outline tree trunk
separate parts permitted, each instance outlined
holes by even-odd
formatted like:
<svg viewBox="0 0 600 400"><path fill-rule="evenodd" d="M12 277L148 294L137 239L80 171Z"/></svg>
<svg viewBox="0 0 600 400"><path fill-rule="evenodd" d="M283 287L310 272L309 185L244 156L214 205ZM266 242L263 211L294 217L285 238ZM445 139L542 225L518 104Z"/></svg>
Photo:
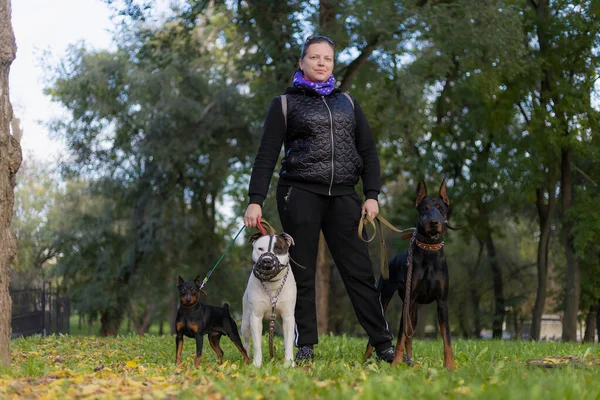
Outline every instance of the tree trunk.
<svg viewBox="0 0 600 400"><path fill-rule="evenodd" d="M333 265L328 259L326 242L322 232L320 234L318 254L316 268L316 302L317 324L318 334L326 334L329 330L329 316L328 312L329 308L330 288L333 281L331 278ZM319 28L322 32L330 35L335 28L336 22L335 11L337 3L330 0L320 0L319 5Z"/></svg>
<svg viewBox="0 0 600 400"><path fill-rule="evenodd" d="M12 301L9 294L9 267L16 253L16 247L15 240L10 230L10 224L13 210L15 177L22 160L19 139L10 135L10 123L12 119L12 109L9 97L9 77L10 67L16 56L16 44L11 22L11 5L10 0L0 0L0 366L10 366L10 351L9 342L11 330Z"/></svg>
<svg viewBox="0 0 600 400"><path fill-rule="evenodd" d="M464 339L468 339L470 336L470 330L467 321L467 313L465 312L467 308L467 303L466 299L462 299L459 306L461 311L461 312L458 313L458 320L460 329L462 333L462 335Z"/></svg>
<svg viewBox="0 0 600 400"><path fill-rule="evenodd" d="M505 301L503 293L503 282L502 271L498 262L495 246L490 230L486 234L485 242L486 246L493 278L494 304L494 312L492 324L493 338L502 339L502 334L503 324L505 316Z"/></svg>
<svg viewBox="0 0 600 400"><path fill-rule="evenodd" d="M536 190L536 205L538 213L540 230L540 237L537 252L537 261L538 283L535 304L532 312L531 339L536 340L540 340L541 324L541 319L543 314L547 292L548 270L548 260L549 242L551 234L551 222L554 216L556 209L556 204L555 190L556 182L553 178L549 184L548 197L548 204L544 205L544 192L541 187Z"/></svg>
<svg viewBox="0 0 600 400"><path fill-rule="evenodd" d="M561 150L561 174L562 216L563 221L562 232L562 239L565 252L566 268L567 276L564 311L562 341L577 341L577 315L579 310L580 292L580 272L578 263L576 257L573 242L573 230L574 224L572 220L568 219L568 212L573 203L572 161L572 150L569 146Z"/></svg>
<svg viewBox="0 0 600 400"><path fill-rule="evenodd" d="M335 18L337 1L325 0L320 0L319 5L319 26L322 34L331 35L335 28L336 16Z"/></svg>
<svg viewBox="0 0 600 400"><path fill-rule="evenodd" d="M168 318L170 330L171 335L177 334L176 333L176 329L175 324L179 303L179 299L175 297L174 291L169 291L169 307L168 311L169 313Z"/></svg>
<svg viewBox="0 0 600 400"><path fill-rule="evenodd" d="M121 323L124 316L124 307L116 308L112 308L110 307L103 311L100 319L101 325L99 335L103 337L110 336L115 336L118 334Z"/></svg>
<svg viewBox="0 0 600 400"><path fill-rule="evenodd" d="M473 330L473 334L476 339L480 339L481 337L482 324L481 323L481 318L480 301L481 301L479 292L475 289L471 289L472 296L471 300L474 316L473 314L474 321Z"/></svg>
<svg viewBox="0 0 600 400"><path fill-rule="evenodd" d="M330 270L330 281L329 304L333 306L329 309L341 309L340 300L341 295L340 291L342 287L341 279L339 279L339 275L337 275L337 271L332 267ZM342 334L344 331L344 319L339 313L335 313L329 321L328 331L334 334Z"/></svg>
<svg viewBox="0 0 600 400"><path fill-rule="evenodd" d="M155 306L151 303L146 303L145 308L143 315L139 315L135 307L132 303L129 303L129 309L130 319L133 323L136 334L141 335L145 334L148 331Z"/></svg>
<svg viewBox="0 0 600 400"><path fill-rule="evenodd" d="M328 333L329 324L328 317L328 304L331 279L331 272L332 266L327 257L327 247L322 231L320 235L318 255L317 259L316 278L316 302L317 322L318 334L324 334Z"/></svg>
<svg viewBox="0 0 600 400"><path fill-rule="evenodd" d="M152 166L147 166L147 170L142 175L137 188L139 194L136 201L132 219L132 224L133 228L131 236L131 240L135 240L135 245L131 259L124 267L115 290L118 290L116 303L118 306L109 305L106 309L101 311L101 321L100 336L113 336L117 334L124 317L126 309L130 301L131 291L128 285L137 272L141 260L145 253L140 249L142 240L148 240L142 237L146 234L144 227L146 206L147 207L151 193Z"/></svg>
<svg viewBox="0 0 600 400"><path fill-rule="evenodd" d="M595 339L595 334L596 312L596 306L590 306L586 319L585 333L583 338L583 342L590 343L594 343Z"/></svg>
<svg viewBox="0 0 600 400"><path fill-rule="evenodd" d="M176 318L180 300L178 296L176 296L176 290L173 286L169 285L168 296L169 301L168 302L167 314L169 330L171 335L176 334ZM168 252L167 259L169 263L169 271L168 276L174 279L176 275L171 256L171 252ZM178 250L177 255L178 263L183 263L183 252ZM169 248L174 248L170 244ZM162 330L162 324L161 327Z"/></svg>
<svg viewBox="0 0 600 400"><path fill-rule="evenodd" d="M478 271L481 265L483 259L484 243L478 238L479 245L479 249L477 262L473 268L469 268L469 279L472 283L470 286L471 302L473 309L473 320L474 318L473 334L476 339L480 339L482 327L481 322L481 316L480 305L481 297L478 286L475 284Z"/></svg>
<svg viewBox="0 0 600 400"><path fill-rule="evenodd" d="M513 339L518 341L521 337L522 331L522 322L520 317L520 313L515 310L512 314L513 318L514 331L515 335Z"/></svg>
<svg viewBox="0 0 600 400"><path fill-rule="evenodd" d="M596 331L598 335L598 341L600 344L600 299L596 307Z"/></svg>

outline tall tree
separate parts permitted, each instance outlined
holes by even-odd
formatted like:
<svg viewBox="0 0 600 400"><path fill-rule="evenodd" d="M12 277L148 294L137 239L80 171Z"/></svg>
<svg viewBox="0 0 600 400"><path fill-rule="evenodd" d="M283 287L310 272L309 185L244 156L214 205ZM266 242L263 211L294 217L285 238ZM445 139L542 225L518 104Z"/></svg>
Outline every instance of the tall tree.
<svg viewBox="0 0 600 400"><path fill-rule="evenodd" d="M514 114L512 100L513 93L507 88L507 82L521 75L521 58L525 51L520 35L514 28L520 24L518 14L495 3L486 3L474 8L469 0L427 5L419 16L419 24L428 28L417 38L415 47L422 49L410 67L411 76L416 76L426 90L420 113L425 116L413 141L407 141L405 151L414 163L410 168L412 174L432 177L441 175L449 181L453 203L459 206L454 211L454 216L467 220L468 230L488 253L483 265L490 268L493 292L493 335L497 338L501 337L505 311L505 269L500 261L496 242L504 232L499 216L511 205L519 202L518 176L524 173L517 168L525 152L508 151L514 148L513 135Z"/></svg>
<svg viewBox="0 0 600 400"><path fill-rule="evenodd" d="M64 271L86 265L86 272L68 276L84 296L87 288L93 291L93 278L105 283L111 294L87 309L101 314L102 334L115 334L127 310L144 327L147 315L138 315L139 310L156 311L155 292L162 291L166 298L173 289L174 273L200 275L217 258L224 239L218 223L221 217L219 208L231 168L245 159L249 142L248 125L237 87L245 82L232 65L239 53L235 29L230 30L228 11L209 2L209 9L190 27L178 15L166 24L148 28L134 23L124 25L115 52L90 52L83 48L73 47L67 60L54 71L55 78L48 90L54 100L63 103L71 112L71 118L55 122L53 128L65 138L75 160L71 171L93 183L90 196L97 208L81 216L95 227L81 227L86 237L78 247L87 246L73 255L86 258L78 263L76 258L61 260ZM223 47L215 43L214 35L225 37ZM153 282L154 292L143 290L147 282ZM167 269L162 266L168 261L172 263Z"/></svg>
<svg viewBox="0 0 600 400"><path fill-rule="evenodd" d="M62 186L55 175L50 163L37 160L30 156L28 160L22 164L17 177L17 184L14 191L15 195L14 211L11 227L18 244L17 254L11 268L11 283L14 287L37 286L52 276L53 272L51 268L44 268L50 260L55 260L59 250L56 241L59 223L65 216L61 215L63 208L59 201ZM13 133L17 128L18 122L13 118Z"/></svg>
<svg viewBox="0 0 600 400"><path fill-rule="evenodd" d="M596 80L598 57L597 51L600 28L597 1L569 1L529 0L523 14L529 22L525 24L530 33L527 39L538 69L535 74L539 83L533 90L525 94L524 99L529 99L533 106L528 114L521 109L525 118L534 122L538 118L537 126L541 127L538 141L544 146L556 148L555 156L546 167L548 191L555 190L551 185L558 175L560 184L560 198L556 207L561 221L560 237L564 249L566 275L563 326L563 340L574 341L577 337L577 317L580 307L581 285L581 272L577 253L574 245L578 222L572 211L577 203L577 190L582 181L575 174L575 170L580 162L583 150L591 145L591 134L598 126L597 112L592 105L591 98ZM539 298L534 321L538 322L542 302Z"/></svg>
<svg viewBox="0 0 600 400"><path fill-rule="evenodd" d="M545 307L547 294L548 278L549 252L553 218L555 215L557 207L556 188L557 179L551 176L547 185L541 183L536 190L536 208L538 212L538 220L540 233L539 237L536 264L537 268L537 283L535 304L532 312L531 333L531 339L536 340L540 340L541 326L541 320Z"/></svg>
<svg viewBox="0 0 600 400"><path fill-rule="evenodd" d="M10 224L13 210L14 196L15 176L20 166L22 159L20 143L20 133L11 136L10 129L10 124L13 117L12 109L9 97L9 74L11 65L16 55L16 44L11 21L11 0L0 0L0 7L0 364L8 366L10 362L10 355L9 340L11 332L11 325L12 303L9 293L9 266L15 254L15 241L10 228Z"/></svg>

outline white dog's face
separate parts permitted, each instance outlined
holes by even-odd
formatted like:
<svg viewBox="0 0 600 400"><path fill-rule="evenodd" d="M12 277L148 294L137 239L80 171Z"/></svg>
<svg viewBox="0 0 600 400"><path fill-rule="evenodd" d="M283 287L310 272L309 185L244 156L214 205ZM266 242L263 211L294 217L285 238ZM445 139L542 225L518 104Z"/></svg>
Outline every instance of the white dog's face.
<svg viewBox="0 0 600 400"><path fill-rule="evenodd" d="M274 257L276 257L280 264L287 265L289 261L289 247L294 244L293 238L289 235L285 233L282 233L278 235L263 235L259 233L252 236L250 240L253 244L253 248L252 259L254 264L262 257L261 262L271 263L275 264Z"/></svg>

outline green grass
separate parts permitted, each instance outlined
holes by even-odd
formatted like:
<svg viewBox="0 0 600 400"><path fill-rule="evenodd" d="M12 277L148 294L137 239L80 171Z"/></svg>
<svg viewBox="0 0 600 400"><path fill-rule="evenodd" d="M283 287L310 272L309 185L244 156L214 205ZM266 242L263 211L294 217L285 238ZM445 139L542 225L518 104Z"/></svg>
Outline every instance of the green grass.
<svg viewBox="0 0 600 400"><path fill-rule="evenodd" d="M267 361L260 370L251 365L244 365L239 353L227 338L222 339L226 363L218 365L214 354L205 339L203 363L198 370L193 367L195 343L186 337L183 356L184 363L177 369L174 364L175 341L173 336L127 336L107 338L75 336L35 337L11 341L12 365L0 371L0 398L53 398L74 397L105 398L171 398L194 399L200 398L305 399L389 399L393 398L428 399L480 398L491 399L600 399L600 372L598 367L563 367L544 369L526 365L526 359L566 355L588 358L600 357L599 345L494 341L472 341L458 340L453 343L457 371L446 371L442 366L442 341L414 341L415 358L422 363L415 367L395 367L372 361L362 362L362 354L365 344L364 339L324 335L316 349L316 361L309 367L284 368L281 358L283 350L281 338L276 341L277 361ZM265 336L263 340L263 353L269 354Z"/></svg>

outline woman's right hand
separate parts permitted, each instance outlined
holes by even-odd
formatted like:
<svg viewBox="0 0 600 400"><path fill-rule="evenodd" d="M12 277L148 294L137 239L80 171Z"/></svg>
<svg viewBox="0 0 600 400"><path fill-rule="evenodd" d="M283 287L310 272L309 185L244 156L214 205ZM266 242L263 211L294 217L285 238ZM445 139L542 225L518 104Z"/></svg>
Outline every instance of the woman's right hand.
<svg viewBox="0 0 600 400"><path fill-rule="evenodd" d="M244 216L244 222L245 226L249 228L253 227L257 227L257 222L258 218L262 217L262 207L258 204L253 203L248 205L247 209Z"/></svg>

